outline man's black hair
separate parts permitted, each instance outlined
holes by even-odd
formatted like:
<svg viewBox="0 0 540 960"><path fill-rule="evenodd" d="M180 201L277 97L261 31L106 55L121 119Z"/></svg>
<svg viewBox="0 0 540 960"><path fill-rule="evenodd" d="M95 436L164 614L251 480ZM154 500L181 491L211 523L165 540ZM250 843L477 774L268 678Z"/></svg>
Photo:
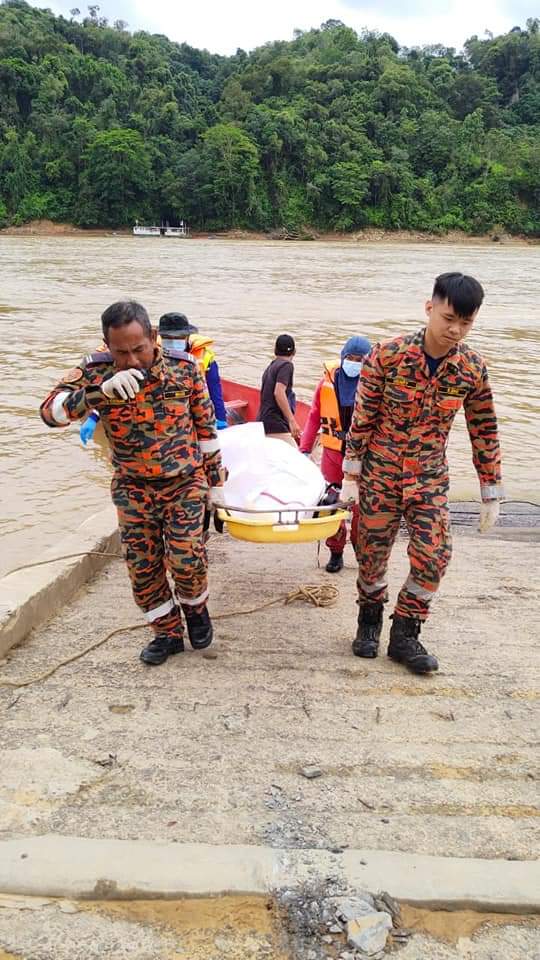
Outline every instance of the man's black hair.
<svg viewBox="0 0 540 960"><path fill-rule="evenodd" d="M103 313L101 318L103 335L106 343L108 343L108 335L111 328L118 328L126 326L135 321L142 327L143 331L148 337L152 337L152 326L146 309L140 304L134 301L118 301L109 306Z"/></svg>
<svg viewBox="0 0 540 960"><path fill-rule="evenodd" d="M276 338L274 352L276 356L281 357L291 356L295 351L295 342L292 336L283 333Z"/></svg>
<svg viewBox="0 0 540 960"><path fill-rule="evenodd" d="M479 309L484 299L484 291L480 283L474 278L458 272L450 272L439 275L436 279L433 290L432 299L446 300L458 315L462 317L469 317Z"/></svg>

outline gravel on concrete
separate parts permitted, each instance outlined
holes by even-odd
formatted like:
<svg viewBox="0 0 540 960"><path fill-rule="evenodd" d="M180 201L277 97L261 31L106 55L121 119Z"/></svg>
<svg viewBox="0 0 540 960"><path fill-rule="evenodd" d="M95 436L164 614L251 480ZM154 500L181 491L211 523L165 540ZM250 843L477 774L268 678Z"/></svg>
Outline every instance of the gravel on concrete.
<svg viewBox="0 0 540 960"><path fill-rule="evenodd" d="M253 607L308 583L338 585L340 593L336 606L321 609L298 602L216 621L215 661L189 651L154 669L143 666L137 656L148 631L126 632L40 683L18 689L0 687L0 764L11 773L0 781L0 839L49 833L88 837L264 844L279 847L370 848L454 856L529 859L538 842L538 683L540 607L535 579L536 544L457 537L453 562L422 638L441 660L439 674L416 678L386 658L387 619L380 658L364 662L352 656L350 646L356 620L354 556L348 552L346 570L333 578L317 565L316 545L276 546L242 544L226 536L211 539L211 609L216 614ZM10 653L0 678L34 675L120 625L140 622L122 562L115 562L95 578L61 614ZM390 564L391 594L394 598L406 571L405 542L401 540ZM321 769L321 776L306 780L301 771L309 766Z"/></svg>

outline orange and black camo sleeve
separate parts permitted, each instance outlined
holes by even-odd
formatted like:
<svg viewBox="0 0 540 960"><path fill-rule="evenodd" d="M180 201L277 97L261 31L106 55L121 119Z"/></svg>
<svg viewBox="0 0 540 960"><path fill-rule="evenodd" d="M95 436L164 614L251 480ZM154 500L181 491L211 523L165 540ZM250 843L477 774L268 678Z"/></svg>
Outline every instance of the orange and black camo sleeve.
<svg viewBox="0 0 540 960"><path fill-rule="evenodd" d="M68 371L47 396L40 407L40 415L43 421L47 426L55 428L65 427L71 422L85 418L92 409L97 409L104 404L105 399L100 389L99 384L101 377L97 377L95 370L88 370L83 362L80 366Z"/></svg>
<svg viewBox="0 0 540 960"><path fill-rule="evenodd" d="M464 411L472 448L473 463L479 478L482 499L498 499L503 496L501 458L496 412L487 369L483 363L479 380L475 389L468 394L464 401Z"/></svg>
<svg viewBox="0 0 540 960"><path fill-rule="evenodd" d="M345 456L343 463L343 472L357 477L361 471L362 461L378 418L381 402L383 397L385 381L385 372L381 360L381 345L377 343L363 365L350 428L347 436Z"/></svg>
<svg viewBox="0 0 540 960"><path fill-rule="evenodd" d="M192 372L193 382L190 404L192 418L200 448L203 455L204 467L209 485L212 487L222 484L221 466L222 467L219 439L216 424L214 408L208 392L206 380L198 364L194 363Z"/></svg>

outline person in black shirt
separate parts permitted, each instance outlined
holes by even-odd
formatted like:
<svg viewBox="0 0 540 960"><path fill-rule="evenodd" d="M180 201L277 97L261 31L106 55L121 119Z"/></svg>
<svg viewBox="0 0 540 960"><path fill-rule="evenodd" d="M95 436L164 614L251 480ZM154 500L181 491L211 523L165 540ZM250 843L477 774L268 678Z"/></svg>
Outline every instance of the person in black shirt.
<svg viewBox="0 0 540 960"><path fill-rule="evenodd" d="M287 334L281 334L276 340L274 353L275 357L263 373L260 394L260 407L257 419L262 422L267 436L282 440L295 446L301 434L301 429L296 420L294 414L296 403L293 387L294 366L292 360L295 354L295 340Z"/></svg>

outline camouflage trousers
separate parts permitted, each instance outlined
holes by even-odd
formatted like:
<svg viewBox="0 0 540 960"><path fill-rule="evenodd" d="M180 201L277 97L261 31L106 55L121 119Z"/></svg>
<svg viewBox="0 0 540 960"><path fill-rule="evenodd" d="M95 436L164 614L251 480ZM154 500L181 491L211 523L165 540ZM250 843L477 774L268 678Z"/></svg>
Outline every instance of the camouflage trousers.
<svg viewBox="0 0 540 960"><path fill-rule="evenodd" d="M367 463L360 482L358 537L356 545L356 553L359 566L358 581L359 603L388 600L386 575L388 563L393 545L403 517L409 536L408 553L410 572L398 596L394 612L400 615L425 620L429 613L429 605L437 590L450 560L452 549L447 495L448 483L447 475L438 471L436 476L404 477L401 469L390 463L373 471Z"/></svg>
<svg viewBox="0 0 540 960"><path fill-rule="evenodd" d="M205 504L208 487L205 472L200 468L187 477L159 480L151 480L115 475L111 485L112 499L117 509L122 547L126 561L135 601L144 614L155 633L182 633L182 622L177 603L187 605L198 611L204 606L208 595L207 560L203 534ZM168 580L167 572L174 585L174 597Z"/></svg>

